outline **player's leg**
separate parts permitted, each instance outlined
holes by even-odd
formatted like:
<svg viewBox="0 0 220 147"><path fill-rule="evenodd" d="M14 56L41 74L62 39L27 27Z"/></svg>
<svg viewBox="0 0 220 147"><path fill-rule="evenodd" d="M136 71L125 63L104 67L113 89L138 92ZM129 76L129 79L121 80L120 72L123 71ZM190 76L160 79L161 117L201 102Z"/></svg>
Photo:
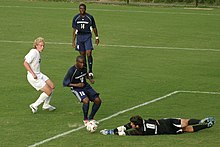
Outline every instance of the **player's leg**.
<svg viewBox="0 0 220 147"><path fill-rule="evenodd" d="M202 120L192 119L190 119L188 121L188 126L184 127L183 130L185 132L196 132L204 129L209 128L213 126L215 122L215 119L213 117L209 117ZM184 120L182 120L186 122L187 120L188 119Z"/></svg>
<svg viewBox="0 0 220 147"><path fill-rule="evenodd" d="M201 120L197 119L181 119L181 126L184 127L188 126L189 125L194 125L199 124Z"/></svg>
<svg viewBox="0 0 220 147"><path fill-rule="evenodd" d="M93 102L94 102L92 108L92 110L89 116L89 120L93 120L96 113L99 109L101 105L101 99L98 97L96 97Z"/></svg>
<svg viewBox="0 0 220 147"><path fill-rule="evenodd" d="M88 50L87 49L86 54L88 60L89 74L89 75L92 79L94 75L93 74L92 68L93 64L93 61L92 50Z"/></svg>
<svg viewBox="0 0 220 147"><path fill-rule="evenodd" d="M86 86L86 91L88 95L89 100L92 101L93 101L92 111L91 112L89 116L89 120L93 120L95 115L99 109L101 105L102 102L99 96L99 92L98 94L89 84Z"/></svg>
<svg viewBox="0 0 220 147"><path fill-rule="evenodd" d="M183 132L191 132L189 133L195 132L208 128L212 127L210 126L209 126L206 124L201 124L199 125L187 126L183 128Z"/></svg>
<svg viewBox="0 0 220 147"><path fill-rule="evenodd" d="M38 79L32 79L34 78L30 75L28 75L27 78L29 82L37 91L41 90L42 92L41 94L35 102L30 105L29 106L34 114L35 112L36 114L39 105L43 103L47 97L49 97L51 94L52 89L51 91L51 89L42 78L39 74Z"/></svg>
<svg viewBox="0 0 220 147"><path fill-rule="evenodd" d="M44 103L42 108L44 109L42 110L47 110L51 111L56 110L56 107L50 105L51 97L52 99L53 92L55 88L55 86L52 81L48 78L45 82L46 82L46 86L47 84L50 88L51 92L50 96L45 99Z"/></svg>
<svg viewBox="0 0 220 147"><path fill-rule="evenodd" d="M83 103L82 107L84 118L83 123L84 121L84 124L85 126L88 121L88 116L89 106L90 102L88 97L87 97L83 99L82 102Z"/></svg>
<svg viewBox="0 0 220 147"><path fill-rule="evenodd" d="M88 121L88 117L89 105L89 101L90 103L89 99L86 94L84 90L85 89L77 88L78 89L71 88L72 93L76 96L79 101L83 103L82 106L83 113L84 117L83 121L85 125L86 125L86 124Z"/></svg>
<svg viewBox="0 0 220 147"><path fill-rule="evenodd" d="M93 69L92 71L93 63L93 59L92 52L93 48L92 39L92 35L89 34L87 37L87 41L86 39L85 44L86 55L88 60L89 74L90 77L93 78Z"/></svg>
<svg viewBox="0 0 220 147"><path fill-rule="evenodd" d="M88 68L87 67L87 65L86 52L84 51L80 51L80 53L79 51L80 55L84 57L84 67Z"/></svg>
<svg viewBox="0 0 220 147"><path fill-rule="evenodd" d="M86 56L85 43L85 39L84 35L77 35L76 50L79 51L80 55L82 55L84 58L84 67L88 68L87 67L86 60Z"/></svg>

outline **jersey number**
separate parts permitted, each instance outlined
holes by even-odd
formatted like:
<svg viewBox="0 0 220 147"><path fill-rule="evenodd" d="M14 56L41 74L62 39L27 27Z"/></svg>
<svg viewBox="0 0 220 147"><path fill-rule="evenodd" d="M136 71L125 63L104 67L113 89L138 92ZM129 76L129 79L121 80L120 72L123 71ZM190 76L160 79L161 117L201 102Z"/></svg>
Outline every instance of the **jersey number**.
<svg viewBox="0 0 220 147"><path fill-rule="evenodd" d="M86 94L82 91L78 93L81 95L79 96L84 96Z"/></svg>
<svg viewBox="0 0 220 147"><path fill-rule="evenodd" d="M85 24L81 24L81 29L84 29L85 28Z"/></svg>
<svg viewBox="0 0 220 147"><path fill-rule="evenodd" d="M155 129L157 127L153 124L148 124L147 122L146 127L150 129Z"/></svg>

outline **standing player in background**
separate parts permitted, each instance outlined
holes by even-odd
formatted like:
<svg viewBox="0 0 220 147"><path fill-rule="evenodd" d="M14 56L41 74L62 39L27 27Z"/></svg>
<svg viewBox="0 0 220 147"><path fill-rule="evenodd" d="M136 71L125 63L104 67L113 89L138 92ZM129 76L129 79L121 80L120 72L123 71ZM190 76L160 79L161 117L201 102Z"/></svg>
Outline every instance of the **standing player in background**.
<svg viewBox="0 0 220 147"><path fill-rule="evenodd" d="M30 84L38 91L41 90L42 92L42 93L36 101L29 106L34 114L35 113L36 113L38 109L38 106L43 103L43 105L42 109L52 111L56 109L54 106L52 106L49 104L52 96L53 90L55 87L53 83L47 76L40 72L40 65L41 59L40 54L44 49L45 42L43 38L39 37L34 41L33 47L25 57L24 60L24 67L26 68L27 72L27 79Z"/></svg>
<svg viewBox="0 0 220 147"><path fill-rule="evenodd" d="M84 57L82 56L77 56L76 60L76 64L71 67L68 71L63 81L63 86L67 87L71 87L71 90L73 94L77 97L79 101L83 103L82 108L84 116L84 120L83 121L85 125L90 121L97 123L94 119L94 117L96 113L100 107L101 103L101 100L98 93L86 82L86 78L88 78L91 83L94 84L95 81L88 76L87 70L84 66ZM94 102L91 113L90 114L88 118L88 114L90 101Z"/></svg>
<svg viewBox="0 0 220 147"><path fill-rule="evenodd" d="M96 40L95 42L98 46L99 42L98 32L97 30L95 21L93 16L87 13L86 12L86 5L84 4L80 4L79 7L79 11L80 13L75 16L74 17L72 22L73 34L72 45L78 52L79 50L80 55L84 56L84 66L87 67L86 62L86 55L87 57L89 70L88 74L92 79L94 75L93 74L92 68L93 62L92 50L95 48L93 48L92 39L92 29L94 33L96 37L95 36Z"/></svg>

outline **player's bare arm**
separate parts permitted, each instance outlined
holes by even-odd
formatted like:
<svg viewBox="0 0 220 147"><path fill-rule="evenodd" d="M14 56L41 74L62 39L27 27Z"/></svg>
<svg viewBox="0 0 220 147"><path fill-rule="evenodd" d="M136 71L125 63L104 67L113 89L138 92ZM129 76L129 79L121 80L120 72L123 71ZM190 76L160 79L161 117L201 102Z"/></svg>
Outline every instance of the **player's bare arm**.
<svg viewBox="0 0 220 147"><path fill-rule="evenodd" d="M98 45L100 41L98 36L98 32L97 28L93 28L93 31L96 37L96 42L95 40L96 45Z"/></svg>
<svg viewBox="0 0 220 147"><path fill-rule="evenodd" d="M31 68L29 64L25 61L24 62L24 66L28 72L29 71L31 73L34 79L37 79L37 76L36 75Z"/></svg>
<svg viewBox="0 0 220 147"><path fill-rule="evenodd" d="M72 47L75 48L76 46L76 38L77 30L75 29L73 29L73 34L72 43Z"/></svg>

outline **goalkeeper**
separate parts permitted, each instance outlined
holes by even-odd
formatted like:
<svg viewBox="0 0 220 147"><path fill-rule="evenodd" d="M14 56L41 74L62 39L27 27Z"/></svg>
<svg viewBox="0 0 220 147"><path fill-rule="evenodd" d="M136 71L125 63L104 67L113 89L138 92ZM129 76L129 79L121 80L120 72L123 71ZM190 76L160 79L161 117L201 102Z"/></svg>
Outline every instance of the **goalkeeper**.
<svg viewBox="0 0 220 147"><path fill-rule="evenodd" d="M141 116L137 115L130 118L130 122L122 126L118 127L114 129L106 130L108 129L101 130L100 133L104 135L121 135L119 136L126 135L151 135L170 134L180 134L186 132L196 132L200 130L212 127L214 125L215 121L214 117L208 117L201 120L197 119L191 119L171 118L165 118L157 120L153 119L144 120Z"/></svg>

